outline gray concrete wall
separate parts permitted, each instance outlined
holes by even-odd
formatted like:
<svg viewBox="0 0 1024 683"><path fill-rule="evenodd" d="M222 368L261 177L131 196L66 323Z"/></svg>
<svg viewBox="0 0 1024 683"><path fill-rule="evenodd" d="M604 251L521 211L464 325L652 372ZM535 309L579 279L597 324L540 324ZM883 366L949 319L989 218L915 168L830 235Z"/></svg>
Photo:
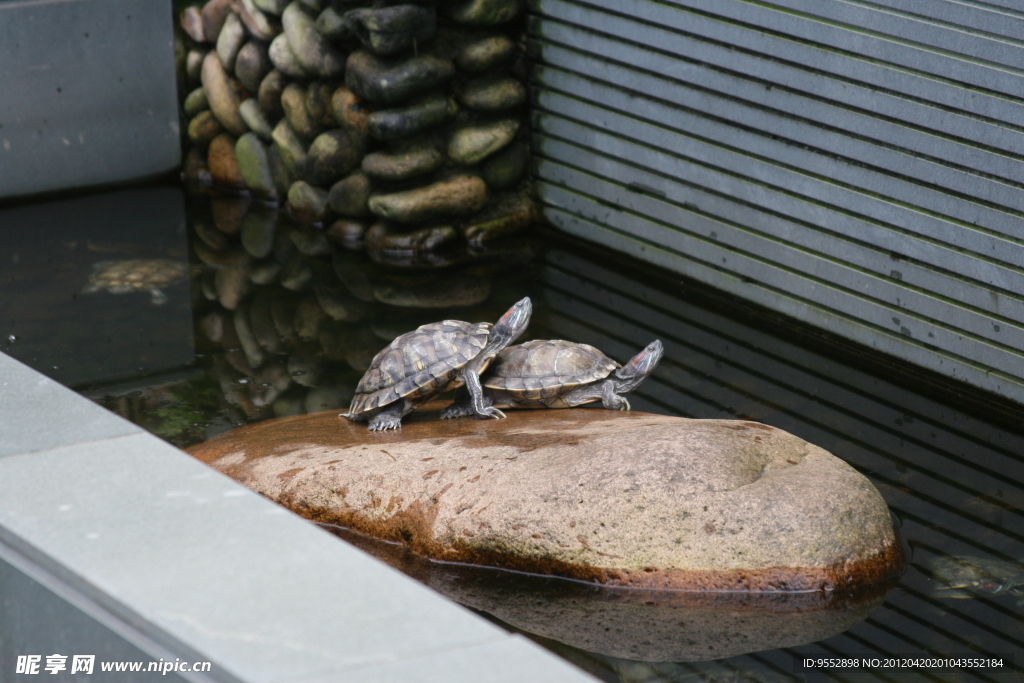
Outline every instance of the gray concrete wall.
<svg viewBox="0 0 1024 683"><path fill-rule="evenodd" d="M0 0L0 198L128 181L173 171L181 163L173 38L171 0Z"/></svg>

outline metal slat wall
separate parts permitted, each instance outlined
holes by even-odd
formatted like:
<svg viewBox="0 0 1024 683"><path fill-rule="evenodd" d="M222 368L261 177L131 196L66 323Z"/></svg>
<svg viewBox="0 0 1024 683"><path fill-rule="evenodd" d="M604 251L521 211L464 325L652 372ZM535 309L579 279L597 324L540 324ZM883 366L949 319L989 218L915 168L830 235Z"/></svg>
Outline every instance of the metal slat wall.
<svg viewBox="0 0 1024 683"><path fill-rule="evenodd" d="M561 229L658 264L935 371L1024 403L1024 18L1010 3L939 0L761 0L531 0L530 47L535 60L533 133L538 189L547 219Z"/></svg>

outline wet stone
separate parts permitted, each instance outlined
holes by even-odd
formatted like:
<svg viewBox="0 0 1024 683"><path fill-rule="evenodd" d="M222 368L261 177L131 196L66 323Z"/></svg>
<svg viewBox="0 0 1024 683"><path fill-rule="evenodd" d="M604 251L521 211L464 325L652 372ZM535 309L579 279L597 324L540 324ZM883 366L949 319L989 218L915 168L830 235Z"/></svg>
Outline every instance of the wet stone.
<svg viewBox="0 0 1024 683"><path fill-rule="evenodd" d="M183 104L183 108L186 114L190 116L194 116L200 112L208 109L209 107L205 92L201 86L190 92L186 97Z"/></svg>
<svg viewBox="0 0 1024 683"><path fill-rule="evenodd" d="M193 147L185 156L183 163L183 174L185 182L191 185L202 187L209 187L212 183L212 176L210 175L204 154L197 148Z"/></svg>
<svg viewBox="0 0 1024 683"><path fill-rule="evenodd" d="M238 111L240 99L237 91L215 52L209 52L204 59L202 69L202 82L211 110L221 124L226 130L237 135L243 134L249 130Z"/></svg>
<svg viewBox="0 0 1024 683"><path fill-rule="evenodd" d="M290 176L297 178L304 176L307 161L307 155L306 148L286 119L282 119L274 129L272 133L272 139Z"/></svg>
<svg viewBox="0 0 1024 683"><path fill-rule="evenodd" d="M270 285L276 283L281 270L281 265L275 261L267 260L254 263L250 272L250 280L257 285Z"/></svg>
<svg viewBox="0 0 1024 683"><path fill-rule="evenodd" d="M350 295L347 290L340 286L319 286L314 288L314 292L321 307L328 316L337 321L357 322L366 318L368 313L368 306Z"/></svg>
<svg viewBox="0 0 1024 683"><path fill-rule="evenodd" d="M422 284L408 285L381 283L374 287L374 298L381 303L405 308L422 309L476 306L488 298L491 288L490 279L466 273L454 273Z"/></svg>
<svg viewBox="0 0 1024 683"><path fill-rule="evenodd" d="M288 0L253 0L253 4L262 11L276 16L280 16L288 4Z"/></svg>
<svg viewBox="0 0 1024 683"><path fill-rule="evenodd" d="M330 84L323 82L315 82L308 85L306 89L306 110L313 121L323 129L333 128L335 124L334 114L331 101L334 89Z"/></svg>
<svg viewBox="0 0 1024 683"><path fill-rule="evenodd" d="M276 142L269 146L267 153L267 158L274 184L279 197L285 197L289 188L294 181L298 179L298 175L293 175L282 157L279 147Z"/></svg>
<svg viewBox="0 0 1024 683"><path fill-rule="evenodd" d="M259 91L262 81L270 71L272 67L267 46L263 43L256 41L248 41L239 51L235 61L235 75L246 89L251 93L255 94Z"/></svg>
<svg viewBox="0 0 1024 683"><path fill-rule="evenodd" d="M362 172L356 172L334 184L329 191L329 204L336 213L346 216L357 217L364 217L370 215L368 204L369 197L372 190L372 184L368 176Z"/></svg>
<svg viewBox="0 0 1024 683"><path fill-rule="evenodd" d="M190 121L187 130L187 135L192 142L200 145L204 145L208 143L215 137L223 131L222 126L210 110L201 112Z"/></svg>
<svg viewBox="0 0 1024 683"><path fill-rule="evenodd" d="M180 20L180 24L184 32L193 40L198 43L202 43L206 41L201 11L197 6L188 7L181 13Z"/></svg>
<svg viewBox="0 0 1024 683"><path fill-rule="evenodd" d="M358 133L365 140L369 135L369 130L367 122L369 111L361 102L357 96L345 87L340 87L335 90L331 100L331 107L335 120L339 126Z"/></svg>
<svg viewBox="0 0 1024 683"><path fill-rule="evenodd" d="M410 144L392 152L374 152L365 156L362 162L362 170L368 175L376 179L387 182L398 182L408 180L428 174L440 167L444 160L443 156L431 142Z"/></svg>
<svg viewBox="0 0 1024 683"><path fill-rule="evenodd" d="M328 42L326 38L317 31L314 20L299 1L291 3L282 13L282 23L287 41L298 61L305 70L314 75L326 78L339 78L343 74L345 66L345 57Z"/></svg>
<svg viewBox="0 0 1024 683"><path fill-rule="evenodd" d="M270 43L269 52L269 56L275 68L284 74L293 78L305 79L310 75L302 65L293 50L284 34L280 34Z"/></svg>
<svg viewBox="0 0 1024 683"><path fill-rule="evenodd" d="M300 299L295 308L294 321L294 327L298 338L306 341L315 339L319 336L320 328L328 317L320 306L315 297L307 295Z"/></svg>
<svg viewBox="0 0 1024 683"><path fill-rule="evenodd" d="M255 133L251 132L240 137L235 146L235 152L240 174L245 184L254 195L273 201L277 200L278 196L267 155L267 149Z"/></svg>
<svg viewBox="0 0 1024 683"><path fill-rule="evenodd" d="M218 300L223 307L234 311L251 290L251 281L249 277L249 263L244 260L237 260L229 264L217 269L214 282Z"/></svg>
<svg viewBox="0 0 1024 683"><path fill-rule="evenodd" d="M296 83L290 83L284 90L281 97L281 104L288 122L296 134L308 140L315 138L322 130L320 123L311 116L306 104L306 88Z"/></svg>
<svg viewBox="0 0 1024 683"><path fill-rule="evenodd" d="M519 129L519 121L515 119L505 119L493 122L464 126L453 133L448 149L448 155L452 160L465 165L473 165L499 150L512 141Z"/></svg>
<svg viewBox="0 0 1024 683"><path fill-rule="evenodd" d="M272 135L272 129L265 117L261 108L255 99L249 98L241 103L239 107L239 114L250 129L254 133L265 140L270 140Z"/></svg>
<svg viewBox="0 0 1024 683"><path fill-rule="evenodd" d="M280 71L273 69L263 78L259 86L257 98L261 108L270 121L279 120L284 114L281 104L281 95L288 84L286 76Z"/></svg>
<svg viewBox="0 0 1024 683"><path fill-rule="evenodd" d="M221 133L211 141L208 149L207 160L208 166L215 185L233 189L242 189L246 187L235 153L235 138L227 133Z"/></svg>
<svg viewBox="0 0 1024 683"><path fill-rule="evenodd" d="M400 4L395 6L357 9L348 12L343 16L344 23L348 30L357 37L367 49L380 56L389 56L412 50L415 45L429 40L435 35L437 26L436 13L433 7L424 7L411 4Z"/></svg>
<svg viewBox="0 0 1024 683"><path fill-rule="evenodd" d="M327 202L327 193L319 188L301 180L293 183L288 193L288 204L293 214L299 219L311 222L321 222L326 216L328 207Z"/></svg>
<svg viewBox="0 0 1024 683"><path fill-rule="evenodd" d="M218 37L216 45L216 52L222 64L227 71L233 71L237 55L245 41L246 37L245 28L238 16L232 12L228 14Z"/></svg>
<svg viewBox="0 0 1024 683"><path fill-rule="evenodd" d="M211 212L216 228L225 234L234 235L240 231L242 221L248 210L251 202L248 198L230 197L223 196L212 198L210 204ZM240 251L237 258L244 258Z"/></svg>
<svg viewBox="0 0 1024 683"><path fill-rule="evenodd" d="M457 239L458 235L457 231L450 225L434 226L409 231L407 226L401 226L385 221L374 224L366 233L364 240L367 249L405 253L436 249Z"/></svg>
<svg viewBox="0 0 1024 683"><path fill-rule="evenodd" d="M484 163L481 170L484 179L490 188L497 190L504 190L513 187L523 176L529 162L530 154L529 145L524 141L512 143L488 158Z"/></svg>
<svg viewBox="0 0 1024 683"><path fill-rule="evenodd" d="M433 95L416 103L400 108L375 111L367 117L367 122L370 134L375 138L381 140L391 140L410 136L445 122L454 116L458 109L454 101L441 95Z"/></svg>
<svg viewBox="0 0 1024 683"><path fill-rule="evenodd" d="M271 41L280 31L280 27L259 9L252 0L236 0L233 5L235 11L248 32L260 41Z"/></svg>
<svg viewBox="0 0 1024 683"><path fill-rule="evenodd" d="M273 249L278 217L277 211L258 211L254 210L247 213L242 222L240 233L240 242L245 251L253 257L259 259L268 257Z"/></svg>
<svg viewBox="0 0 1024 683"><path fill-rule="evenodd" d="M492 201L492 206L486 211L486 215L470 221L462 227L462 234L470 245L477 245L524 230L535 220L536 210L532 200L524 194L518 195L514 194L508 198L500 197Z"/></svg>
<svg viewBox="0 0 1024 683"><path fill-rule="evenodd" d="M190 83L200 82L201 76L202 63L206 52L198 50L190 50L186 57L186 74Z"/></svg>
<svg viewBox="0 0 1024 683"><path fill-rule="evenodd" d="M288 232L289 236L299 253L309 256L319 256L332 254L334 250L331 244L322 230L308 226L296 226Z"/></svg>
<svg viewBox="0 0 1024 683"><path fill-rule="evenodd" d="M458 97L459 102L469 109L488 112L504 110L522 105L527 99L527 90L523 83L513 78L502 78L502 79L479 81L468 84L459 92Z"/></svg>
<svg viewBox="0 0 1024 683"><path fill-rule="evenodd" d="M428 54L403 60L384 60L365 50L352 53L349 57L346 74L346 87L360 97L371 102L384 105L399 103L419 93L451 80L455 71L452 62Z"/></svg>
<svg viewBox="0 0 1024 683"><path fill-rule="evenodd" d="M280 284L285 288L294 292L300 292L308 288L312 280L313 275L311 270L306 262L298 252L294 252L285 264L280 276Z"/></svg>
<svg viewBox="0 0 1024 683"><path fill-rule="evenodd" d="M885 581L902 571L905 560L883 497L861 473L827 451L774 427L743 420L702 420L599 409L509 411L505 420L438 420L443 402L434 402L406 417L399 432L380 434L331 414L246 426L191 449L192 454L249 487L311 519L332 523L405 545L415 553L440 560L490 565L635 588L749 592L838 590ZM347 457L364 445L364 457Z"/></svg>
<svg viewBox="0 0 1024 683"><path fill-rule="evenodd" d="M460 70L475 73L480 73L506 64L514 55L516 50L514 42L508 37L499 35L486 38L470 44L463 48L456 57L456 64Z"/></svg>
<svg viewBox="0 0 1024 683"><path fill-rule="evenodd" d="M336 42L350 37L350 31L344 21L344 17L333 7L328 7L320 13L316 20L315 25L319 32L329 39Z"/></svg>
<svg viewBox="0 0 1024 683"><path fill-rule="evenodd" d="M359 221L348 219L339 219L330 225L326 230L327 237L336 243L348 248L355 248L362 245L367 228L365 223Z"/></svg>
<svg viewBox="0 0 1024 683"><path fill-rule="evenodd" d="M204 35L208 41L216 41L231 10L231 0L210 0L203 7L201 12L204 28Z"/></svg>
<svg viewBox="0 0 1024 683"><path fill-rule="evenodd" d="M456 4L448 10L449 17L460 23L478 26L491 26L506 22L516 17L522 8L522 0L464 0L463 2Z"/></svg>
<svg viewBox="0 0 1024 683"><path fill-rule="evenodd" d="M403 223L418 223L446 217L472 214L483 208L487 200L487 188L483 180L476 176L464 175L454 177L420 188L389 194L378 194L370 197L369 206L371 212L380 217Z"/></svg>
<svg viewBox="0 0 1024 683"><path fill-rule="evenodd" d="M353 142L348 132L342 128L320 134L308 149L306 172L307 177L312 184L323 186L329 186L358 167L361 161L363 150L361 146Z"/></svg>

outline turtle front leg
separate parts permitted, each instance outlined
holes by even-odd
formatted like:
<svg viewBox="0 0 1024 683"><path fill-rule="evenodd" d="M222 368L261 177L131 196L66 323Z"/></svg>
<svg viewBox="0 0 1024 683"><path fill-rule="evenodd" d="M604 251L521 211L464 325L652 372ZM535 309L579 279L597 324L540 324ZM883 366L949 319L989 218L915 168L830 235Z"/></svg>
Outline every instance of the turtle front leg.
<svg viewBox="0 0 1024 683"><path fill-rule="evenodd" d="M492 406L489 398L485 398L484 393L478 373L470 368L464 368L461 377L464 383L465 388L469 395L471 408L473 413L482 418L506 418L505 414L500 410Z"/></svg>
<svg viewBox="0 0 1024 683"><path fill-rule="evenodd" d="M605 379L600 381L581 386L567 394L563 400L570 408L600 400L605 409L630 411L631 407L626 398L616 393L616 386L612 381Z"/></svg>
<svg viewBox="0 0 1024 683"><path fill-rule="evenodd" d="M456 391L454 397L454 402L443 410L441 414L441 419L449 419L469 416L475 414L470 395L464 387L459 387ZM491 406L491 398L485 393L483 399L485 406Z"/></svg>
<svg viewBox="0 0 1024 683"><path fill-rule="evenodd" d="M370 419L368 429L371 431L383 431L393 429L400 429L401 425L401 419L405 411L405 400L399 400L391 403L383 408Z"/></svg>

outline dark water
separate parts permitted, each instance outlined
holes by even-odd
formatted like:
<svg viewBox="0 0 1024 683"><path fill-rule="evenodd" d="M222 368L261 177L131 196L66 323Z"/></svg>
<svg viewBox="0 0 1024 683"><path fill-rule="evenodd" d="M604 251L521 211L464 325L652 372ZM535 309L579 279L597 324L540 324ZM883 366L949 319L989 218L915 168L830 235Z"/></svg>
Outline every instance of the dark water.
<svg viewBox="0 0 1024 683"><path fill-rule="evenodd" d="M569 338L590 343L622 362L656 337L665 343L665 356L656 372L631 398L634 409L688 417L753 419L779 427L830 450L868 476L885 496L911 554L910 568L892 591L812 605L791 597L761 604L703 597L671 606L679 612L642 612L634 599L550 580L466 573L463 569L425 566L395 550L378 552L409 573L512 628L537 631L532 638L607 681L1024 681L1024 435L1001 412L981 413L958 386L931 381L903 382L904 366L876 364L871 354L822 340L647 266L537 231L484 249L458 251L416 261L346 248L261 206L227 199L186 199L176 188L152 188L0 210L0 348L181 447L191 445L238 425L277 416L344 407L371 356L393 337L426 322L447 318L492 322L513 302L528 294L536 306L528 337ZM645 630L661 618L699 645L727 626L761 651L705 661L648 662L621 657L623 644L638 647L673 635ZM794 664L804 657L907 656L1004 656L1003 668L868 668L804 671ZM86 290L100 261L135 261L137 291ZM610 641L558 625L587 622L586 605L605 604L622 631ZM145 286L169 262L188 265L179 279L161 287L165 304ZM968 579L974 585L954 592L935 577L936 572ZM814 642L791 641L762 650L756 644L803 632ZM814 615L830 610L842 632L835 636ZM589 651L558 640L560 632L567 641L591 643Z"/></svg>

